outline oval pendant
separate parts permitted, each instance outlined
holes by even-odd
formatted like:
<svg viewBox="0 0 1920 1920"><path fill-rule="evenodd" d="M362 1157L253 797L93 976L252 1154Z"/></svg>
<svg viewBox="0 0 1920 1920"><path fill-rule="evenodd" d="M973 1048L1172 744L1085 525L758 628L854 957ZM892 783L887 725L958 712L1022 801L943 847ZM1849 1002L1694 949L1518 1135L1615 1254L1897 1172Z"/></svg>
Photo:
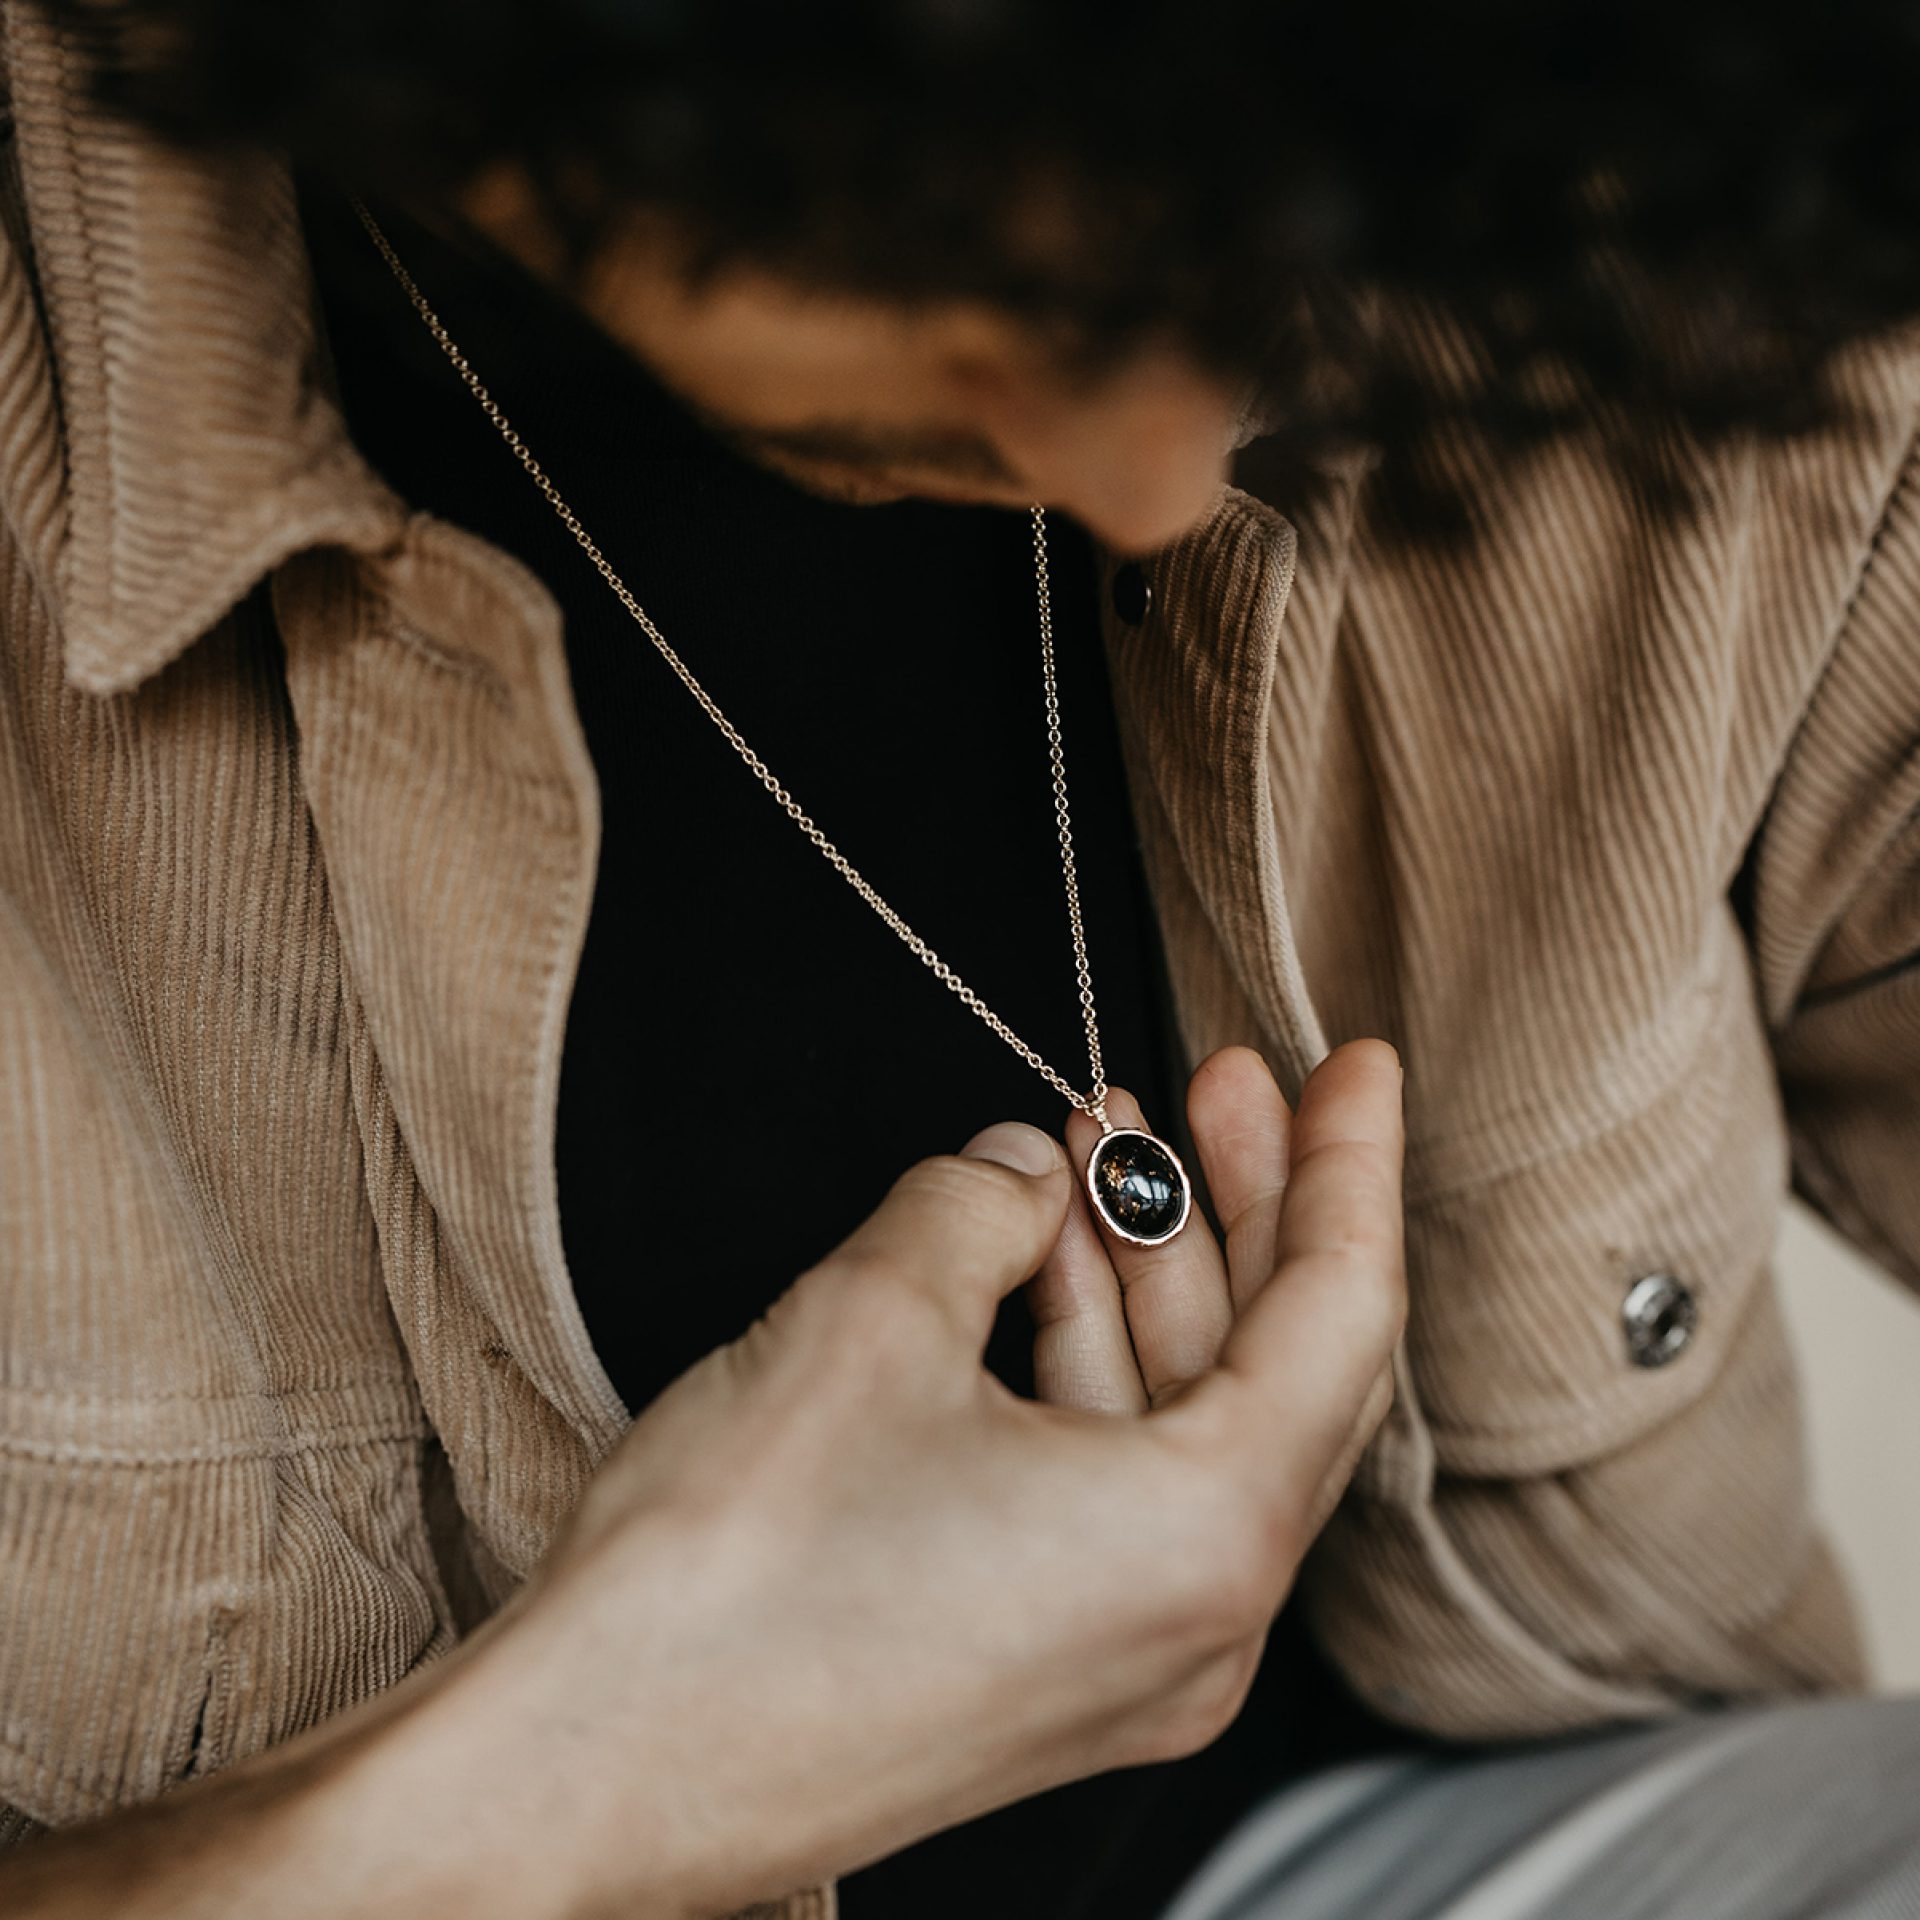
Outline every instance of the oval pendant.
<svg viewBox="0 0 1920 1920"><path fill-rule="evenodd" d="M1192 1204L1191 1184L1179 1158L1165 1142L1142 1130L1116 1129L1105 1134L1094 1147L1086 1168L1086 1185L1097 1215L1118 1237L1137 1245L1156 1246L1173 1238L1185 1224Z"/></svg>

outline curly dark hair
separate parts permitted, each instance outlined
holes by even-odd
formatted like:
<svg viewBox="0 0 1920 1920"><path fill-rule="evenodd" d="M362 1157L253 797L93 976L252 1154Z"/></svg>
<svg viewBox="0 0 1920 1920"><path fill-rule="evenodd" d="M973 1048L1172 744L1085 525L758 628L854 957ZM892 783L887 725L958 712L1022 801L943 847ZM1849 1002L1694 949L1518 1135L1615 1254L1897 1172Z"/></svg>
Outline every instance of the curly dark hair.
<svg viewBox="0 0 1920 1920"><path fill-rule="evenodd" d="M1169 331L1209 366L1264 381L1279 438L1304 461L1355 439L1394 451L1458 428L1521 444L1603 416L1627 448L1657 419L1696 434L1797 431L1833 422L1839 405L1827 376L1836 349L1920 314L1920 0L1844 0L1772 11L1759 0L1455 0L690 0L49 0L75 33L114 19L94 49L109 99L179 140L265 142L382 192L434 200L501 160L525 166L569 258L581 260L624 208L655 207L697 237L706 265L744 258L888 298L980 296L1048 325L1094 360ZM1416 355L1386 314L1414 315L1429 344ZM1433 327L1462 344L1436 377Z"/></svg>

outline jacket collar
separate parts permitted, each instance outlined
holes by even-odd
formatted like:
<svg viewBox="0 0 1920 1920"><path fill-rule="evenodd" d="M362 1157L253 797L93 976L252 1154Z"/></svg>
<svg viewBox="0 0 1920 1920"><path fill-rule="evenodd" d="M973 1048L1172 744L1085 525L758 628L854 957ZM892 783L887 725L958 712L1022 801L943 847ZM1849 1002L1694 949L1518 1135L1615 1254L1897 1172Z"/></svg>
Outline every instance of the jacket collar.
<svg viewBox="0 0 1920 1920"><path fill-rule="evenodd" d="M1105 628L1113 689L1133 789L1149 791L1207 919L1236 960L1243 992L1274 1048L1290 1092L1328 1048L1294 942L1276 827L1270 742L1275 674L1295 573L1299 539L1292 522L1251 494L1229 487L1206 523L1164 550L1151 563L1154 614L1138 625L1114 618L1110 596Z"/></svg>
<svg viewBox="0 0 1920 1920"><path fill-rule="evenodd" d="M19 0L3 0L4 26L21 178L62 417L66 517L55 566L68 683L93 694L120 693L157 673L292 552L326 542L371 551L397 541L407 511L355 452L325 386L311 284L288 168L272 156L183 154L111 118L86 93L90 47ZM107 38L124 29L111 17L98 30Z"/></svg>
<svg viewBox="0 0 1920 1920"><path fill-rule="evenodd" d="M89 694L120 694L158 672L294 553L325 546L395 556L410 512L354 449L330 389L306 250L289 169L271 154L183 154L103 113L86 92L90 49L20 0L1 0L21 177L64 426L65 525L53 566L68 683ZM1266 783L1265 737L1275 654L1292 578L1295 532L1285 519L1246 494L1229 493L1211 522L1159 556L1165 620L1114 645L1115 693L1148 750L1133 777L1153 781L1212 920L1261 960L1249 970L1255 1006L1302 1072L1324 1049L1288 927ZM509 633L491 636L491 651L518 656ZM490 650L485 629L462 636L467 646ZM125 31L110 13L99 32Z"/></svg>

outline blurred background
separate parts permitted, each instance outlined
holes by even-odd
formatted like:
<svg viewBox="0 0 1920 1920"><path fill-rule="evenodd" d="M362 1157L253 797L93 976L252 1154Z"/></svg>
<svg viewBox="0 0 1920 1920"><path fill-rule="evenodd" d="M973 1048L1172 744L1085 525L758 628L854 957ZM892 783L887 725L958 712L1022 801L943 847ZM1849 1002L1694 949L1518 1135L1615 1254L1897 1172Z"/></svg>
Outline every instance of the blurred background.
<svg viewBox="0 0 1920 1920"><path fill-rule="evenodd" d="M1864 1260L1812 1213L1796 1203L1788 1209L1777 1254L1787 1316L1802 1357L1818 1499L1860 1599L1878 1684L1887 1690L1920 1691L1920 1298Z"/></svg>

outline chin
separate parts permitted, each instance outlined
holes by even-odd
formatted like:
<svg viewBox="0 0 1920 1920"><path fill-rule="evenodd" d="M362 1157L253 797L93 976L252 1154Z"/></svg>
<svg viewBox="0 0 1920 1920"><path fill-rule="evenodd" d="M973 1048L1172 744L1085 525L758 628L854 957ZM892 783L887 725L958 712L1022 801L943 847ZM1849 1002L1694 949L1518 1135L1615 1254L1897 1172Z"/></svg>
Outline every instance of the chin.
<svg viewBox="0 0 1920 1920"><path fill-rule="evenodd" d="M838 477L821 477L802 483L821 496L852 504L893 504L912 499L931 497L914 488L887 481L864 477L842 476Z"/></svg>
<svg viewBox="0 0 1920 1920"><path fill-rule="evenodd" d="M912 501L961 506L1024 506L1026 502L993 491L793 458L772 451L752 449L752 457L769 470L813 495L842 503L861 505L884 505Z"/></svg>
<svg viewBox="0 0 1920 1920"><path fill-rule="evenodd" d="M846 504L869 505L893 504L919 495L918 490L886 477L848 469L819 465L755 449L753 456L760 464L792 484L813 495Z"/></svg>

